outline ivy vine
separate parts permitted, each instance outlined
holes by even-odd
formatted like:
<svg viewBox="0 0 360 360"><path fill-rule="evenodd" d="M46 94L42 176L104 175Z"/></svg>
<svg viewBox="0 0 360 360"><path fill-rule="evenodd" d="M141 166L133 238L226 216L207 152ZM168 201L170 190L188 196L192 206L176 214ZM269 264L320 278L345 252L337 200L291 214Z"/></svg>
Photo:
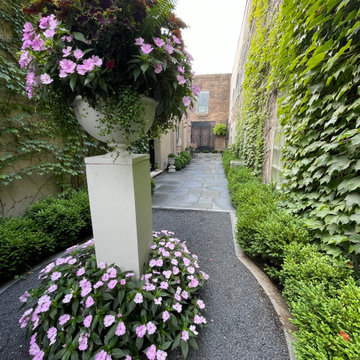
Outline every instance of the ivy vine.
<svg viewBox="0 0 360 360"><path fill-rule="evenodd" d="M0 79L1 88L0 115L0 186L7 186L28 176L50 174L54 175L60 190L69 187L76 187L84 183L84 157L106 152L106 147L88 136L79 126L72 109L64 100L55 96L49 105L36 104L27 100L25 96L24 81L25 73L20 69L16 55L21 46L22 28L26 20L23 13L20 0L14 0L10 2L3 2L0 6Z"/></svg>
<svg viewBox="0 0 360 360"><path fill-rule="evenodd" d="M302 0L296 1L284 0L280 9L268 8L276 2L267 0L255 0L252 5L250 21L255 30L247 60L243 92L244 99L238 122L236 149L247 165L252 167L256 173L262 172L264 134L263 129L267 115L267 104L270 92L276 90L285 95L278 100L278 115L285 137L285 146L283 150L284 172L283 190L290 210L302 215L318 240L321 248L336 256L343 254L358 261L360 252L360 62L360 0Z"/></svg>

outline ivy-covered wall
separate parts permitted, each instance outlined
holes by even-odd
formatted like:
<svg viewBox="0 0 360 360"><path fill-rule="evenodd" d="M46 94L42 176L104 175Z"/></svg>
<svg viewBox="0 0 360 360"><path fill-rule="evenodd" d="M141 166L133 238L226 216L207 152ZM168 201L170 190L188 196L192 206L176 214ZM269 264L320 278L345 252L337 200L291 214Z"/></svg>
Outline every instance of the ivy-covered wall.
<svg viewBox="0 0 360 360"><path fill-rule="evenodd" d="M264 165L264 128L269 115L269 97L277 92L278 100L277 113L285 140L283 151L283 189L287 199L288 208L307 217L307 224L313 231L316 238L321 239L321 247L333 254L350 254L355 260L359 258L360 248L360 0L284 0L280 7L276 1L264 0L252 0L249 26L255 28L247 58L244 81L242 85L243 99L237 123L237 135L233 148L256 173L261 173Z"/></svg>
<svg viewBox="0 0 360 360"><path fill-rule="evenodd" d="M24 89L25 75L18 65L17 53L21 47L22 28L25 20L21 7L21 0L13 0L0 2L0 216L14 216L21 215L32 202L48 194L70 187L77 187L84 182L84 170L83 158L88 155L105 151L98 142L91 140L80 128L72 112L71 108L59 100L54 100L50 106L44 106L30 101L26 98Z"/></svg>

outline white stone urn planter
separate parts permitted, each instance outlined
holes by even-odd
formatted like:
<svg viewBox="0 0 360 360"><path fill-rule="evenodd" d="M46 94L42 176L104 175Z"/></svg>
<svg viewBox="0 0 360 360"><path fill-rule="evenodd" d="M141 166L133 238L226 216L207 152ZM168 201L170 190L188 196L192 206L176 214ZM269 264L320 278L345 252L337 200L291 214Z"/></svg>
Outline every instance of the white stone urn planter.
<svg viewBox="0 0 360 360"><path fill-rule="evenodd" d="M106 125L100 121L104 116L99 110L92 108L79 94L74 101L74 109L76 118L85 131L98 140L106 143L119 145L123 147L134 141L139 137L139 133L141 130L145 133L149 130L154 120L156 109L158 103L154 99L145 96L141 96L140 99L141 104L144 109L143 118L133 122L133 123L128 133L119 128L114 128L111 133L106 133Z"/></svg>
<svg viewBox="0 0 360 360"><path fill-rule="evenodd" d="M93 231L95 242L95 251L98 264L105 261L108 265L115 264L120 267L122 271L133 271L138 278L144 272L144 265L149 261L149 253L152 242L152 217L150 179L150 166L148 154L132 154L126 151L125 147L131 142L137 139L140 131L145 132L150 128L154 120L157 102L150 98L142 96L140 100L144 110L143 119L134 122L134 124L128 133L116 127L112 133L103 135L98 133L103 129L108 130L106 126L100 120L104 117L101 112L93 108L79 96L74 101L75 114L82 127L91 135L98 140L105 142L115 147L115 151L104 155L85 158L87 180Z"/></svg>

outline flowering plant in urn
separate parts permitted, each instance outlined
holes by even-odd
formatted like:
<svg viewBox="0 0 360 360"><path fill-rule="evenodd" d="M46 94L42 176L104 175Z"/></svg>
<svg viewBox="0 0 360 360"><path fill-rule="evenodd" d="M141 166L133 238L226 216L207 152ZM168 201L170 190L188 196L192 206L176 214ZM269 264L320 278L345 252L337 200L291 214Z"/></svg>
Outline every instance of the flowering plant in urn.
<svg viewBox="0 0 360 360"><path fill-rule="evenodd" d="M106 121L111 124L120 120L120 125L126 128L132 120L128 118L119 120L119 114L124 114L124 105L133 116L140 113L139 98L140 94L154 99L157 103L155 119L152 130L161 130L171 128L192 105L199 91L199 87L193 83L191 68L192 57L187 52L180 32L186 25L174 15L174 0L32 0L24 10L34 21L25 23L23 31L23 43L19 61L20 66L27 70L26 87L28 98L49 99L60 96L71 104L79 95L94 108L110 109L116 118L107 115ZM112 105L121 103L120 108L117 112Z"/></svg>

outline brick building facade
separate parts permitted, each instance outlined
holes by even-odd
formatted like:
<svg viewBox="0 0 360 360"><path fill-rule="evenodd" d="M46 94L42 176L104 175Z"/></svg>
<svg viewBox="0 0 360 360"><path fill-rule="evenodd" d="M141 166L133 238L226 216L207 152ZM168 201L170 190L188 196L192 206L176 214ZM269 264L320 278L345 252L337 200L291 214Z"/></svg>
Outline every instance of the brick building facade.
<svg viewBox="0 0 360 360"><path fill-rule="evenodd" d="M226 148L226 137L213 135L213 128L220 123L227 125L229 114L229 104L230 86L231 74L210 74L208 75L201 75L195 76L195 82L199 85L201 92L198 98L194 111L189 113L188 117L191 127L191 142L197 145L198 148L203 149L213 149L220 150Z"/></svg>

